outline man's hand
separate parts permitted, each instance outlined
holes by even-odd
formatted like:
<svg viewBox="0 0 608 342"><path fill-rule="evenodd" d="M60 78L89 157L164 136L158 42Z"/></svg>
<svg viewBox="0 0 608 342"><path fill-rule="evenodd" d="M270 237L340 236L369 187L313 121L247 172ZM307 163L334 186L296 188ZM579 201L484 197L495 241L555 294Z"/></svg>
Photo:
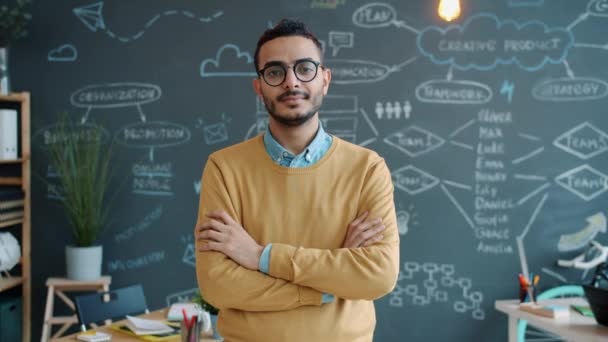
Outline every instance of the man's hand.
<svg viewBox="0 0 608 342"><path fill-rule="evenodd" d="M384 231L385 227L382 223L382 218L377 218L373 220L363 221L368 217L368 212L365 212L349 224L347 234L342 246L344 248L350 248L365 247L370 245L383 239L382 231Z"/></svg>
<svg viewBox="0 0 608 342"><path fill-rule="evenodd" d="M242 266L252 270L258 270L259 260L263 249L245 230L241 225L234 220L224 211L206 212L207 219L196 229L200 232L197 239L206 240L201 243L200 251L217 251L224 254Z"/></svg>

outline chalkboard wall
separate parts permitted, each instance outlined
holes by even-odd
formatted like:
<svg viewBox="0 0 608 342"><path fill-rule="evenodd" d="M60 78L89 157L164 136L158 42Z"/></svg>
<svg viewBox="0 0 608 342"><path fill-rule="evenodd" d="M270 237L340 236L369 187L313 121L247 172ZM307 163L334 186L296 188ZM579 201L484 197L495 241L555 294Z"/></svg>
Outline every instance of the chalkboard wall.
<svg viewBox="0 0 608 342"><path fill-rule="evenodd" d="M59 112L66 112L82 125L102 125L115 144L115 167L126 183L115 202L111 223L100 240L104 247L103 273L111 275L113 288L142 282L151 308L156 309L190 295L196 288L192 231L196 219L201 171L209 153L264 132L268 116L252 90L252 57L259 34L285 16L303 19L323 42L327 64L334 76L320 116L329 132L382 154L392 171L401 242L401 271L396 290L376 302L378 325L375 333L376 341L505 341L507 318L494 310L494 300L518 297L517 275L524 265L541 276L540 288L589 281L592 273L558 267L555 261L580 255L592 239L606 243L605 209L608 171L608 76L607 1L535 0L463 1L463 15L449 25L436 16L438 1L420 0L374 2L347 0L267 1L166 1L154 0L106 1L36 1L30 36L12 48L12 88L32 92L33 172L52 184L33 178L33 339L40 335L47 277L65 275L64 249L71 241L65 217L59 209L53 173L48 166L47 152Z"/></svg>

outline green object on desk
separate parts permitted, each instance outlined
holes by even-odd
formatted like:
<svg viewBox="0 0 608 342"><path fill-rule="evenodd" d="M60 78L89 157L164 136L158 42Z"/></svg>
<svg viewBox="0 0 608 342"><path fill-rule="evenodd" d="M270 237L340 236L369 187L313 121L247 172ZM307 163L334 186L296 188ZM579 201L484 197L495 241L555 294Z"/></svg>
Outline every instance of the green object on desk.
<svg viewBox="0 0 608 342"><path fill-rule="evenodd" d="M571 305L572 308L584 316L591 317L595 316L589 306L581 305Z"/></svg>

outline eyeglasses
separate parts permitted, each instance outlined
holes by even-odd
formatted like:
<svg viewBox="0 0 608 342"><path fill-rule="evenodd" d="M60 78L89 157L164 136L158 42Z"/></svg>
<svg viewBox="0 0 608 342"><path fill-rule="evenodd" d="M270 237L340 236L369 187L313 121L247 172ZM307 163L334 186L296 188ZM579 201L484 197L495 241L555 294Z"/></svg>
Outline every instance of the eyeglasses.
<svg viewBox="0 0 608 342"><path fill-rule="evenodd" d="M279 62L270 62L265 68L258 70L258 73L269 86L278 86L285 81L289 66L283 64ZM321 62L305 59L304 60L300 60L293 64L292 68L293 68L296 78L302 82L310 82L316 77L320 63Z"/></svg>

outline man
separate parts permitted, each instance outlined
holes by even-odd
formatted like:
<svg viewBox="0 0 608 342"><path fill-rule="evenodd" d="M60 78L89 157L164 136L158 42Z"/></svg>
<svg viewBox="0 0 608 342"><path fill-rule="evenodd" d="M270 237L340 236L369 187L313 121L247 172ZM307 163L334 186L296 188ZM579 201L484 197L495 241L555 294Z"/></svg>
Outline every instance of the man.
<svg viewBox="0 0 608 342"><path fill-rule="evenodd" d="M327 134L320 123L318 111L330 85L331 73L323 64L321 45L300 21L284 20L263 34L258 43L255 55L255 66L259 76L252 82L256 93L263 100L270 115L268 129L265 134L211 154L203 172L198 222L195 230L197 279L204 298L220 309L219 330L227 342L254 341L274 342L315 341L347 342L372 341L375 324L374 300L390 292L396 283L399 267L399 242L390 173L383 159L374 152Z"/></svg>

